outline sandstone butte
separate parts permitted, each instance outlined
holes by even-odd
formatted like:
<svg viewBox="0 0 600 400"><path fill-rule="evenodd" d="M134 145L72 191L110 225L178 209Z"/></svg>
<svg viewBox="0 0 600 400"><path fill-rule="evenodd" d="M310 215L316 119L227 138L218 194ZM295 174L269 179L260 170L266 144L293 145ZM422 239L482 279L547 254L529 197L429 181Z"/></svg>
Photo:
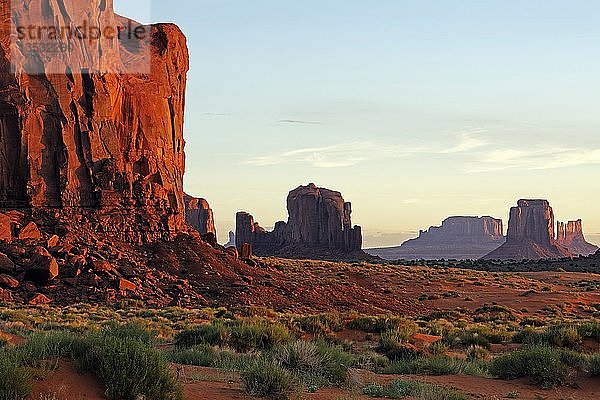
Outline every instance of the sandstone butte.
<svg viewBox="0 0 600 400"><path fill-rule="evenodd" d="M555 225L554 211L547 200L519 200L516 207L511 207L507 239L505 244L484 257L486 259L508 259L517 260L530 259L534 260L569 257L577 256L581 254L588 255L596 252L598 248L586 242L584 237L581 220L573 222L567 224L567 230L562 222ZM558 235L555 235L555 226L557 226Z"/></svg>
<svg viewBox="0 0 600 400"><path fill-rule="evenodd" d="M256 222L251 214L244 212L239 212L236 216L236 230L235 235L236 245L239 251L243 251L244 244L250 244L255 254L264 256L273 255L297 258L369 258L366 254L362 252L362 236L361 227L352 225L351 216L352 210L351 203L345 201L340 192L319 188L313 183L306 186L301 186L291 191L287 198L288 222L281 221L276 223L273 231L268 232Z"/></svg>
<svg viewBox="0 0 600 400"><path fill-rule="evenodd" d="M143 26L114 13L112 0L68 1L0 0L0 227L0 299L25 303L110 302L125 298L141 300L148 306L182 305L197 306L215 304L224 296L234 298L248 286L242 278L257 272L213 242L208 242L186 224L183 178L185 167L183 123L188 57L186 38L177 26L170 24ZM138 26L148 34L145 40L135 41L104 37L95 41L62 37L69 53L36 48L31 52L23 43L15 42L14 26L49 26L73 27L87 21L97 21L100 26L121 27ZM204 201L191 199L189 212L201 233L215 231L210 209Z"/></svg>
<svg viewBox="0 0 600 400"><path fill-rule="evenodd" d="M11 19L21 26L47 26L49 21L66 27L88 21L99 21L101 26L126 27L131 21L115 14L111 0L30 2L23 0L2 0L0 18L3 34L0 49L0 202L2 208L52 209L71 216L71 221L91 224L97 231L108 232L115 237L140 242L171 238L185 226L183 179L185 165L183 123L188 55L186 39L177 26L170 24L147 25L148 39L125 44L116 37L94 41L71 39L69 57L59 52L37 50L33 53L10 41ZM131 74L121 72L148 64L149 73Z"/></svg>
<svg viewBox="0 0 600 400"><path fill-rule="evenodd" d="M490 217L476 217L454 216L443 221L441 226L434 226L425 231L420 231L419 237L405 242L399 247L372 249L365 250L369 254L391 260L438 260L442 259L451 260L477 260L494 250L505 242L502 220Z"/></svg>

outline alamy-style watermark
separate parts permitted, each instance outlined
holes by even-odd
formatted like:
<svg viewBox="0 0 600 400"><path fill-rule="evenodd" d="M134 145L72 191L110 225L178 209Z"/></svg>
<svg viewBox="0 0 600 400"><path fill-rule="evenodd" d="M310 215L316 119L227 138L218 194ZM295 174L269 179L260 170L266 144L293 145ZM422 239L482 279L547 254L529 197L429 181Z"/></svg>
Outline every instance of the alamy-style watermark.
<svg viewBox="0 0 600 400"><path fill-rule="evenodd" d="M12 0L11 5L12 18L11 25L11 52L10 56L13 72L33 75L42 74L64 74L67 66L71 74L82 73L103 73L114 72L136 74L147 74L151 72L151 51L152 31L151 27L117 15L104 6L92 4L88 8L68 10L72 3L64 2L57 10L52 9L52 3L44 1L33 1L25 8L23 0ZM148 7L144 12L149 16L151 0L138 0L135 5Z"/></svg>

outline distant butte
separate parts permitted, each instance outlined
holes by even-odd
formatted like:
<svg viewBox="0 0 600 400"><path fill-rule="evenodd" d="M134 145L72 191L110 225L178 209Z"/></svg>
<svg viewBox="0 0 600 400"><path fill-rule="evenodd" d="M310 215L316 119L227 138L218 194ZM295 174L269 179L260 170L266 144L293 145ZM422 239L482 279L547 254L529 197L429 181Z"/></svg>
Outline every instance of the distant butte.
<svg viewBox="0 0 600 400"><path fill-rule="evenodd" d="M501 259L520 260L529 259L536 260L569 257L573 255L562 243L556 240L554 230L555 222L553 209L547 200L519 200L517 207L511 207L507 240L505 244L484 257L484 259Z"/></svg>
<svg viewBox="0 0 600 400"><path fill-rule="evenodd" d="M249 213L239 212L236 217L236 246L241 253L245 244L251 244L255 254L262 256L278 256L294 258L317 258L334 259L369 258L362 250L362 234L360 226L352 226L351 217L352 205L344 200L341 193L310 184L295 189L290 192L287 199L287 205L289 217L287 222L277 222L273 231L267 231L259 225Z"/></svg>
<svg viewBox="0 0 600 400"><path fill-rule="evenodd" d="M418 238L409 240L398 247L365 250L369 254L390 260L417 260L421 259L432 260L444 259L467 260L479 259L506 242L503 233L503 224L502 220L489 217L470 217L456 216L447 218L439 227L434 226L425 231L421 231Z"/></svg>

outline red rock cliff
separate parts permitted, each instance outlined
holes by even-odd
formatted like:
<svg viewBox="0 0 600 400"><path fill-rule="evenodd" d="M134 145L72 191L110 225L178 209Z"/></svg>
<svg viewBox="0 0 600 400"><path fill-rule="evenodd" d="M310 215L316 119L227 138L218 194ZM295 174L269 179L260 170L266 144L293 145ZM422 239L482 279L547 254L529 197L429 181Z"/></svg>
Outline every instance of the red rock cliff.
<svg viewBox="0 0 600 400"><path fill-rule="evenodd" d="M80 219L82 214L95 221L97 229L135 241L145 241L172 236L185 226L183 193L184 153L183 120L188 56L185 37L176 26L168 24L147 26L148 40L137 43L104 38L95 42L73 39L63 43L70 47L69 55L36 49L30 53L23 45L11 43L8 35L16 22L23 26L58 25L72 28L82 21L98 21L101 25L125 27L130 21L113 13L112 0L91 0L86 2L40 1L14 0L1 0L1 19L3 33L0 50L0 200L0 207L55 208ZM149 71L136 74L127 72L145 64Z"/></svg>

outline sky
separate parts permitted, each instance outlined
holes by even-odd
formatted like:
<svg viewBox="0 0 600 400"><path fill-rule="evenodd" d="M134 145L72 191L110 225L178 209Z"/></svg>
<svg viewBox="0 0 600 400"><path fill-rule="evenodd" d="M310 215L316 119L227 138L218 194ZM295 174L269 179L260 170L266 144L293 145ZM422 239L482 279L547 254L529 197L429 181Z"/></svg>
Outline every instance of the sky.
<svg viewBox="0 0 600 400"><path fill-rule="evenodd" d="M185 131L187 161L185 188L189 194L206 198L215 212L218 234L222 242L234 228L236 211L249 211L265 228L287 218L285 199L291 188L310 183L340 191L353 205L353 222L363 227L366 247L395 245L451 215L490 215L508 221L509 208L520 198L548 198L559 221L582 218L589 240L600 244L599 176L600 170L600 51L600 3L595 0L562 1L550 0L436 0L301 0L114 0L117 12L145 22L176 22L187 36L190 55Z"/></svg>

